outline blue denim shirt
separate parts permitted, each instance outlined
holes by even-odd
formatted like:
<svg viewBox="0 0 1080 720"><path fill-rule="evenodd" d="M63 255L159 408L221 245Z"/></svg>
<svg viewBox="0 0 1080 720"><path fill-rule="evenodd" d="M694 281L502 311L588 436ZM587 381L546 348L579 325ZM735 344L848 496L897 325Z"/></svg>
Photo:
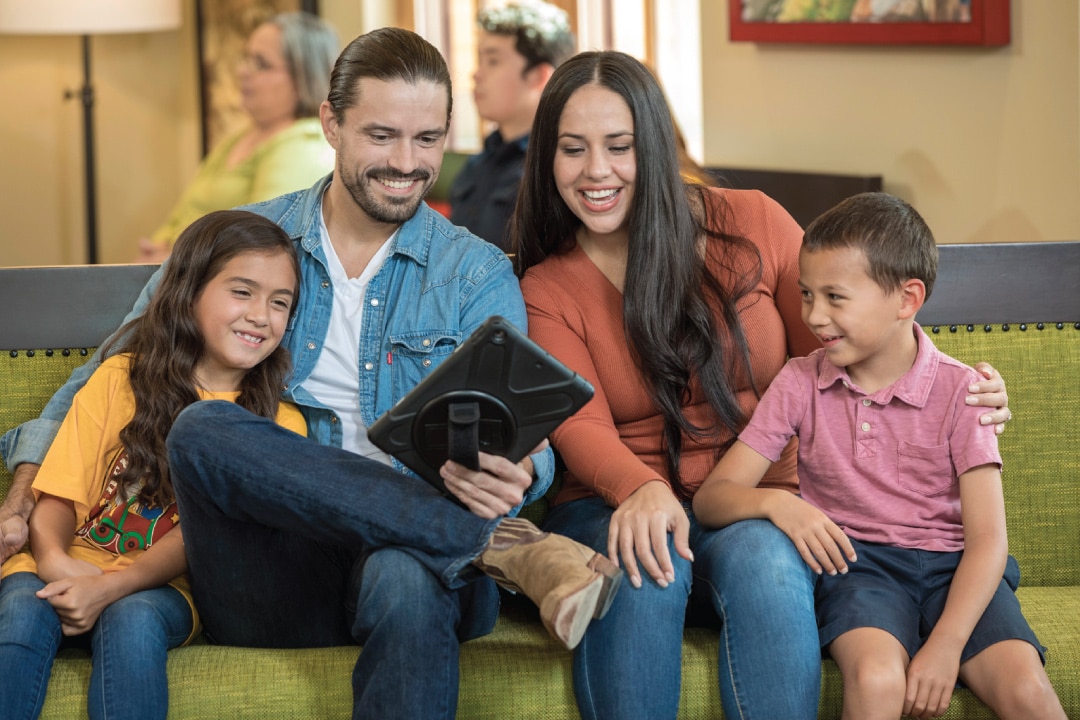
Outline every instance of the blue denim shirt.
<svg viewBox="0 0 1080 720"><path fill-rule="evenodd" d="M502 315L525 332L527 320L523 299L512 266L505 254L422 204L416 214L399 228L385 263L367 287L359 351L360 409L363 422L370 425L432 371L490 315ZM294 370L284 396L299 406L308 423L309 435L322 444L341 447L342 433L337 415L314 398L303 384L313 371L328 330L334 294L320 237L321 199L330 181L330 175L311 188L241 208L258 213L279 224L297 243L302 277L299 303L282 342L292 355ZM99 352L73 373L47 404L40 417L11 430L0 439L0 451L10 469L23 462L41 463L77 391L101 361ZM526 495L524 505L541 497L551 484L555 467L551 449L532 456L536 479ZM125 322L143 312L160 278L160 270L151 277ZM393 466L410 473L396 458Z"/></svg>

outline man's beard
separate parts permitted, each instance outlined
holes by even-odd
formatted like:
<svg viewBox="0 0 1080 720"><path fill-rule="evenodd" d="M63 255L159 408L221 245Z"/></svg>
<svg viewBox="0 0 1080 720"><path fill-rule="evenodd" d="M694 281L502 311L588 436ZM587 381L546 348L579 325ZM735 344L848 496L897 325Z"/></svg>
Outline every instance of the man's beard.
<svg viewBox="0 0 1080 720"><path fill-rule="evenodd" d="M357 180L344 180L346 173L340 173L344 183L357 205L371 218L379 223L401 224L413 217L433 184L432 174L428 170L419 169L411 173L406 174L387 168L369 171ZM380 179L394 181L418 180L423 184L422 191L408 196L380 199L377 195Z"/></svg>

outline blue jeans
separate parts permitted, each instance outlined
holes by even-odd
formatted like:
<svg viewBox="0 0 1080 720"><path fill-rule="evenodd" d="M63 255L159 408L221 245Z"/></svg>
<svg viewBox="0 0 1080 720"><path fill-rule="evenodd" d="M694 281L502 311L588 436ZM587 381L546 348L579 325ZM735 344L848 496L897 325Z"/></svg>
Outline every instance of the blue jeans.
<svg viewBox="0 0 1080 720"><path fill-rule="evenodd" d="M166 651L185 642L191 632L193 620L190 606L182 594L169 585L125 596L106 608L89 634L92 656L92 668L88 698L88 711L90 719L166 718L168 707L168 685L166 671ZM0 583L0 685L5 718L31 719L39 716L44 702L54 658L63 641L59 617L48 602L34 594L46 585L35 573L19 572L4 578Z"/></svg>
<svg viewBox="0 0 1080 720"><path fill-rule="evenodd" d="M720 696L726 717L797 720L817 718L821 661L814 610L814 575L786 536L767 520L746 520L719 530L704 529L690 512L690 545L695 557L693 564L678 556L669 541L676 579L666 590L644 575L640 590L625 583L604 619L592 622L574 654L573 677L578 708L585 720L650 719L676 718L680 693L683 628L687 621L720 626L719 659ZM544 529L567 535L606 554L611 508L600 498L587 498L555 506L547 517Z"/></svg>
<svg viewBox="0 0 1080 720"><path fill-rule="evenodd" d="M364 647L353 672L354 718L452 718L457 711L459 643L492 631L500 606L495 585L469 566L482 551L499 520L485 520L449 500L423 480L403 474L379 462L302 437L225 401L193 403L178 416L168 437L170 468L185 533L185 546L196 600L208 638L220 644L281 648L360 644Z"/></svg>

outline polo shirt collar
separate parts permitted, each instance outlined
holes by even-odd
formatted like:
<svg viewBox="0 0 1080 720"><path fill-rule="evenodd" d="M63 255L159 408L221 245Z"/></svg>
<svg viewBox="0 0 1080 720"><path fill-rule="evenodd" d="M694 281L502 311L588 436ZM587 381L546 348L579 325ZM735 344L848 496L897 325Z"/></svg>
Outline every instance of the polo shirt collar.
<svg viewBox="0 0 1080 720"><path fill-rule="evenodd" d="M924 407L929 397L930 390L933 385L938 367L939 352L919 325L915 322L913 329L918 348L915 360L911 368L894 383L870 395L870 399L883 405L895 398L917 408ZM817 385L818 389L823 391L840 381L848 389L861 394L866 395L850 378L845 369L832 365L822 349Z"/></svg>

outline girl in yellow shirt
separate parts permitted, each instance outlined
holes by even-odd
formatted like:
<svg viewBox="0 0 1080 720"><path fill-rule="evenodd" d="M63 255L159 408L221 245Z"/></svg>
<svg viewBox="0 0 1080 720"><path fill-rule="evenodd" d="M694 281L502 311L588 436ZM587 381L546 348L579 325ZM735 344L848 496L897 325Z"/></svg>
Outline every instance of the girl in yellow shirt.
<svg viewBox="0 0 1080 720"><path fill-rule="evenodd" d="M104 350L109 356L78 393L34 481L37 503L29 521L30 550L11 557L0 570L0 696L13 717L38 717L43 706L53 659L62 643L89 645L93 659L88 705L90 718L166 718L168 704L166 651L187 642L199 627L191 597L181 527L169 474L165 440L174 419L188 404L207 399L229 400L303 435L307 430L297 407L278 400L291 364L286 349L278 347L296 303L300 276L294 244L274 222L245 211L218 211L199 219L182 233L146 313L126 325L115 346Z"/></svg>

